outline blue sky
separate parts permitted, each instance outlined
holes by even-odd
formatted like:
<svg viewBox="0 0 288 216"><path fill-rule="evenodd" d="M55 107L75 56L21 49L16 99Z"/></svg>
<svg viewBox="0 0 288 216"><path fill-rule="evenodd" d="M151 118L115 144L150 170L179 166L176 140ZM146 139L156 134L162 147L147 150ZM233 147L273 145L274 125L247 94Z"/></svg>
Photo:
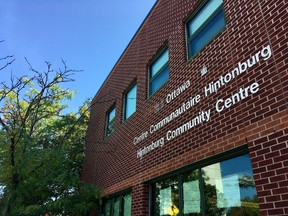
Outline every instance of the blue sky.
<svg viewBox="0 0 288 216"><path fill-rule="evenodd" d="M0 81L7 81L11 72L17 76L28 75L32 75L24 58L25 56L35 68L41 71L45 70L46 66L44 61L50 61L56 70L62 66L61 59L65 60L68 67L74 69L85 70L73 76L75 82L67 84L65 88L78 91L74 98L69 104L69 111L76 111L86 98L94 96L117 61L156 1L157 0L63 0L0 0L0 40L5 40L5 42L0 44L0 57L13 54L16 60L8 69L0 72Z"/></svg>

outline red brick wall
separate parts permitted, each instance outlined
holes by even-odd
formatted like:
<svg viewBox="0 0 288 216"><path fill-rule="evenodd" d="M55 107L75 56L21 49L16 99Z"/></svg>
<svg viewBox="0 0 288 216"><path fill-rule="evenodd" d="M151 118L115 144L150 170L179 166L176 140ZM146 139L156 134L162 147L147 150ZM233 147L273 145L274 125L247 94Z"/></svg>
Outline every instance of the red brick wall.
<svg viewBox="0 0 288 216"><path fill-rule="evenodd" d="M149 197L149 185L146 183L141 183L134 186L132 192L133 196L132 203L132 209L133 215L148 215L149 213L149 203L147 197Z"/></svg>
<svg viewBox="0 0 288 216"><path fill-rule="evenodd" d="M288 137L288 130L286 125L286 129L278 131L262 137L251 142L250 147L251 156L253 169L254 173L254 177L257 189L260 206L262 215L288 215L288 147L287 143Z"/></svg>
<svg viewBox="0 0 288 216"><path fill-rule="evenodd" d="M287 69L288 57L288 20L287 15L288 1L266 0L223 1L227 23L226 28L196 56L188 61L186 53L185 22L197 7L201 1L193 0L189 1L175 0L159 0L129 46L126 50L93 100L94 105L92 109L86 148L86 155L87 159L83 171L83 181L92 182L103 187L106 194L112 194L120 190L131 188L133 193L133 215L148 215L148 193L147 184L142 184L162 174L247 143L249 149L262 215L288 215L288 167L287 135L288 121L288 73ZM168 43L170 76L169 82L148 100L148 93L147 66L166 43ZM221 76L235 68L240 61L244 61L270 43L272 50L272 56L265 62L262 58L258 63L214 93L204 97L204 87ZM166 135L167 130L175 129L198 114L202 110L211 109L211 120L195 127L187 132L170 141L166 141L164 146L150 152L141 159L137 158L137 150ZM133 138L150 129L150 125L158 122L172 112L191 96L201 94L201 101L191 109L172 121L137 145L133 145ZM248 86L255 82L259 83L259 91L220 113L216 112L215 106L216 100L227 98L237 92L239 88ZM135 78L137 82L137 111L126 122L122 122L123 110L123 94ZM156 113L154 108L156 104L164 100L167 94L179 87L182 83L189 79L192 84L187 90ZM113 104L116 104L116 113L115 132L105 139L105 129L106 113ZM201 76L200 70L204 66L208 67L208 72L205 76Z"/></svg>

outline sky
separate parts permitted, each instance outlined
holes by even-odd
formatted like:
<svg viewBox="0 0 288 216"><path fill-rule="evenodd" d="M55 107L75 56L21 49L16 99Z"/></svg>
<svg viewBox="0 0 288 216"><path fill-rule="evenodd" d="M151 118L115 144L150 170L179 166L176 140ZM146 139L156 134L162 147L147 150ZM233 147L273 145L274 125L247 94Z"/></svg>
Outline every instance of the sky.
<svg viewBox="0 0 288 216"><path fill-rule="evenodd" d="M25 75L31 76L32 74L25 59L25 56L33 67L40 71L45 71L46 67L45 61L52 63L52 67L56 69L63 67L61 60L63 59L70 69L83 70L82 72L76 73L73 77L76 81L64 85L64 88L68 88L71 90L77 90L73 100L69 102L69 111L76 111L88 97L94 97L97 92L117 61L157 0L0 0L0 40L6 40L0 46L0 58L9 55L14 55L15 60L12 65L0 72L0 82L4 81L9 82L11 72L18 77Z"/></svg>

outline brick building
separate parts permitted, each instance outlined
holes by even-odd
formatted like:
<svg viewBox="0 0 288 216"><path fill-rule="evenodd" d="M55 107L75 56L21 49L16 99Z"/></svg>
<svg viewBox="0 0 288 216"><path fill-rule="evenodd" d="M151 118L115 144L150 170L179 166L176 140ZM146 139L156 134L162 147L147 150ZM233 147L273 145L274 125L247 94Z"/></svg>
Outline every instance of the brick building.
<svg viewBox="0 0 288 216"><path fill-rule="evenodd" d="M287 53L288 49L288 1L280 0L245 0L241 1L217 0L158 0L153 7L94 98L87 140L86 153L87 160L84 165L82 178L86 182L91 182L103 188L105 194L102 200L102 207L96 215L122 215L126 216L167 215L195 216L202 215L288 215L288 105L287 101L288 91Z"/></svg>

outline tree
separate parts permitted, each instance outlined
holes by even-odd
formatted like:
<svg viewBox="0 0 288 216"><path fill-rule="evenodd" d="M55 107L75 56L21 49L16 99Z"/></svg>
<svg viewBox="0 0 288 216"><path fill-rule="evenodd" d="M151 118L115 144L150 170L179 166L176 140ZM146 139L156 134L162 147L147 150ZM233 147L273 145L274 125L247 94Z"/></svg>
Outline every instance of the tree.
<svg viewBox="0 0 288 216"><path fill-rule="evenodd" d="M69 69L63 60L63 69L53 70L50 63L46 61L47 71L40 72L32 67L30 63L26 60L34 75L30 77L12 77L9 85L2 81L0 91L0 101L2 105L0 109L0 152L2 156L0 160L0 185L2 189L0 193L0 207L2 215L42 215L49 213L56 215L74 215L85 214L88 210L95 208L101 191L96 186L83 184L80 179L80 174L84 158L84 147L89 117L89 102L85 102L77 114L72 112L67 114L62 114L67 105L62 102L71 99L73 95L72 91L61 88L62 83L74 81L71 77L77 71Z"/></svg>
<svg viewBox="0 0 288 216"><path fill-rule="evenodd" d="M13 55L6 55L8 56L0 57L0 63L1 61L0 67L0 71L4 69L13 63L15 60ZM3 43L4 41L5 40L1 40L0 43ZM3 62L4 64L1 63Z"/></svg>

